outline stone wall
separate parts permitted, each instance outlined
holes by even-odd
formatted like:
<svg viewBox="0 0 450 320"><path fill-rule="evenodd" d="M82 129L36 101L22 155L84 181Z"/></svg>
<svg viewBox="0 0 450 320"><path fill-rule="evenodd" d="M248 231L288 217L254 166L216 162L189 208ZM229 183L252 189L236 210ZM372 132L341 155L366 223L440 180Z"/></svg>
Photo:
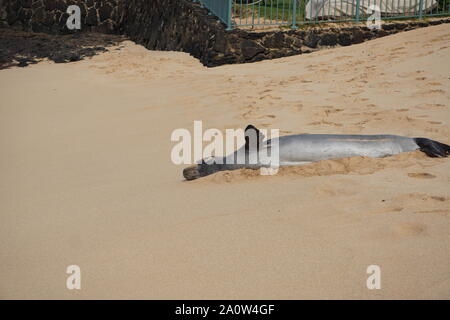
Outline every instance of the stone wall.
<svg viewBox="0 0 450 320"><path fill-rule="evenodd" d="M204 64L209 66L236 62L235 56L227 49L233 46L230 34L225 31L225 27L216 17L209 15L207 9L203 8L197 3L187 0L155 0L151 1L139 0L127 0L125 7L125 17L122 25L124 33L132 40L153 50L170 50L187 52L200 60Z"/></svg>
<svg viewBox="0 0 450 320"><path fill-rule="evenodd" d="M82 31L93 31L105 33L120 33L152 50L170 50L187 52L197 58L206 66L215 66L234 63L243 63L294 55L318 50L324 47L345 46L403 31L409 30L430 25L450 22L449 18L428 21L384 23L382 29L372 31L365 27L358 26L333 28L312 28L286 31L252 32L241 30L226 31L226 27L213 16L209 15L207 10L191 0L0 0L0 25L31 31L62 34L70 32L65 26L68 16L66 12L68 5L75 4L80 6L82 15Z"/></svg>
<svg viewBox="0 0 450 320"><path fill-rule="evenodd" d="M257 32L233 31L228 36L229 40L225 52L233 52L234 59L233 63L243 63L276 58L304 53L307 53L325 48L337 46L346 46L389 35L422 27L444 23L450 23L450 18L445 18L427 22L423 21L417 22L396 22L384 23L381 29L371 30L365 26L356 25L349 27L322 28L324 27L309 28L304 30L298 30L262 32ZM220 57L216 63L222 64Z"/></svg>
<svg viewBox="0 0 450 320"><path fill-rule="evenodd" d="M337 45L346 46L395 33L450 21L446 19L432 21L385 23L382 29L371 31L367 27L355 26L343 28L310 28L306 30L273 31L267 32L251 32L237 29L230 31L226 31L226 26L218 21L218 19L208 14L207 10L189 0L127 0L125 7L125 16L122 26L123 30L128 37L152 50L173 50L187 52L197 58L206 66L216 66L227 64L251 62L305 53Z"/></svg>
<svg viewBox="0 0 450 320"><path fill-rule="evenodd" d="M123 16L123 0L0 0L0 27L11 27L19 30L57 34L71 33L77 31L70 31L66 26L66 22L69 16L66 12L69 5L78 5L81 10L81 17L82 31L92 31L104 33L113 33L118 32Z"/></svg>

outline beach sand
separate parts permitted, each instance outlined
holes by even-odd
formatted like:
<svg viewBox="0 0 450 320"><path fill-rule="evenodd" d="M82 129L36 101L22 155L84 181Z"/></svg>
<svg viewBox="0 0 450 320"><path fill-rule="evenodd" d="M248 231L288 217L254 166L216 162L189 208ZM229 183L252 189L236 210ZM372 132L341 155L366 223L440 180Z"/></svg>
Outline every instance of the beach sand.
<svg viewBox="0 0 450 320"><path fill-rule="evenodd" d="M0 222L0 298L117 299L355 299L450 299L450 159L430 159L419 151L382 159L354 158L325 161L304 166L281 169L277 176L260 176L258 171L246 170L223 172L190 182L183 181L182 168L171 162L171 133L178 128L193 130L193 120L202 120L204 128L242 128L251 123L260 128L279 128L282 135L297 133L391 134L429 138L450 144L450 24L406 32L348 47L326 49L315 53L250 64L206 68L188 54L177 52L151 52L129 41L91 59L67 64L42 63L24 68L0 70ZM82 290L66 289L66 267L78 264L82 273ZM368 265L381 267L381 290L369 290L366 285Z"/></svg>

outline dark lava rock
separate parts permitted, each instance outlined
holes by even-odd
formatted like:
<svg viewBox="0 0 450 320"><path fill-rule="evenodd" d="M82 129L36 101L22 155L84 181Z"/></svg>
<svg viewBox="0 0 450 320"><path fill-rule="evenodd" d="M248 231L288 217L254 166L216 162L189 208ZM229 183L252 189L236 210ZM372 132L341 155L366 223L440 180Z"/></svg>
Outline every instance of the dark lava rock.
<svg viewBox="0 0 450 320"><path fill-rule="evenodd" d="M352 43L351 41L351 37L349 33L339 33L338 37L338 41L339 45L344 46L348 46Z"/></svg>
<svg viewBox="0 0 450 320"><path fill-rule="evenodd" d="M310 33L305 37L304 44L305 45L308 47L313 48L317 48L318 43L320 39L320 38L317 34L313 33Z"/></svg>
<svg viewBox="0 0 450 320"><path fill-rule="evenodd" d="M352 43L355 44L364 42L364 35L362 31L360 30L354 30L352 34Z"/></svg>
<svg viewBox="0 0 450 320"><path fill-rule="evenodd" d="M108 46L116 45L126 39L122 36L93 33L80 33L65 35L52 35L40 33L33 33L8 29L0 29L0 69L8 68L13 66L26 67L27 65L36 63L40 60L46 58L57 63L62 63L78 61L105 51Z"/></svg>
<svg viewBox="0 0 450 320"><path fill-rule="evenodd" d="M334 46L337 44L338 40L337 34L335 33L323 33L325 34L321 35L320 44L322 46Z"/></svg>
<svg viewBox="0 0 450 320"><path fill-rule="evenodd" d="M85 24L89 26L96 26L98 23L97 12L95 8L92 8L88 10L87 15L85 20Z"/></svg>
<svg viewBox="0 0 450 320"><path fill-rule="evenodd" d="M257 54L265 52L265 48L258 44L252 41L248 40L244 40L241 44L241 49L243 56L245 60L249 60L256 56Z"/></svg>

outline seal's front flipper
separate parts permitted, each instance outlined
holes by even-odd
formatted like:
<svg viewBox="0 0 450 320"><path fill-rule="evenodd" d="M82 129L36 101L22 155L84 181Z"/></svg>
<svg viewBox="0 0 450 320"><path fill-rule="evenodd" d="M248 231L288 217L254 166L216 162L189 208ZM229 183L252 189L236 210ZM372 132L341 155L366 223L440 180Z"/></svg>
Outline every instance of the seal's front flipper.
<svg viewBox="0 0 450 320"><path fill-rule="evenodd" d="M450 146L430 139L424 138L416 138L414 139L415 143L419 146L420 151L424 152L426 154L431 157L446 157L450 155Z"/></svg>
<svg viewBox="0 0 450 320"><path fill-rule="evenodd" d="M256 127L252 125L248 125L245 130L245 148L246 152L249 152L249 150L258 151L260 148L265 137Z"/></svg>

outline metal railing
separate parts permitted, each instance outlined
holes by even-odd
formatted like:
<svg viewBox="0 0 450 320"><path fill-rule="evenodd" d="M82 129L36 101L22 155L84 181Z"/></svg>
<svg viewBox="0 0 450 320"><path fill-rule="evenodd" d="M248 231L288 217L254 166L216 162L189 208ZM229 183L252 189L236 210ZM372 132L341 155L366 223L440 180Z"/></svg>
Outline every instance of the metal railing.
<svg viewBox="0 0 450 320"><path fill-rule="evenodd" d="M420 18L450 15L450 0L198 0L203 6L207 8L231 29L235 27L280 26L290 26L294 28L304 24L319 23L348 22L359 22L367 19L374 14L373 5L378 6L380 18L384 20L395 19Z"/></svg>
<svg viewBox="0 0 450 320"><path fill-rule="evenodd" d="M231 29L233 24L232 21L232 10L233 0L192 0L195 2L199 2L202 6L207 8L210 12L216 16L223 22L227 25L228 29Z"/></svg>

